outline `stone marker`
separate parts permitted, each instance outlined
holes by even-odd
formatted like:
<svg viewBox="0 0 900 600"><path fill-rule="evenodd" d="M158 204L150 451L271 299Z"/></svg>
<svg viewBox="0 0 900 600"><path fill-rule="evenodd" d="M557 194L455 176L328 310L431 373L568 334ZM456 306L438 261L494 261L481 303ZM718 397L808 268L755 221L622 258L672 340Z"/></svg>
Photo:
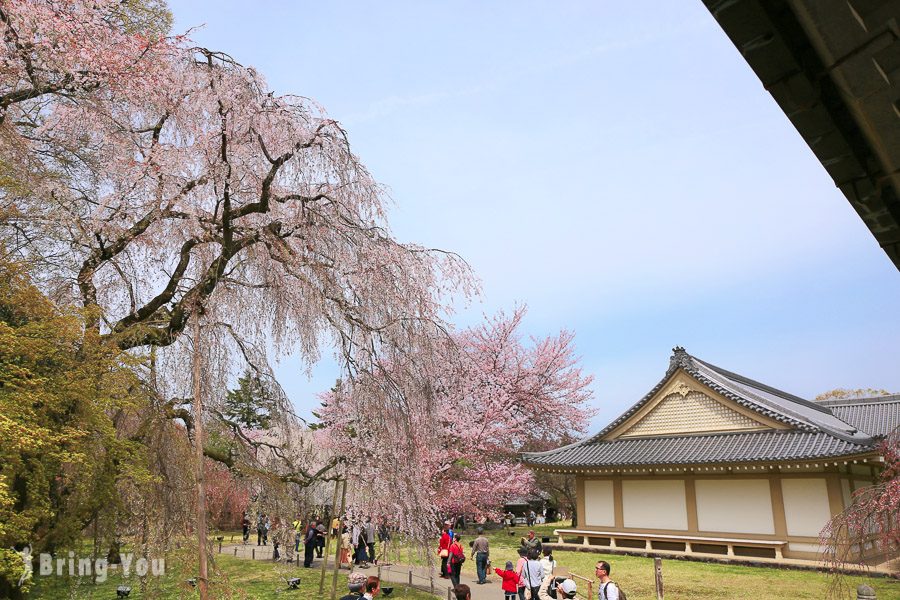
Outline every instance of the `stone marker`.
<svg viewBox="0 0 900 600"><path fill-rule="evenodd" d="M876 594L874 589L867 585L863 584L858 586L857 591L857 600L876 600Z"/></svg>

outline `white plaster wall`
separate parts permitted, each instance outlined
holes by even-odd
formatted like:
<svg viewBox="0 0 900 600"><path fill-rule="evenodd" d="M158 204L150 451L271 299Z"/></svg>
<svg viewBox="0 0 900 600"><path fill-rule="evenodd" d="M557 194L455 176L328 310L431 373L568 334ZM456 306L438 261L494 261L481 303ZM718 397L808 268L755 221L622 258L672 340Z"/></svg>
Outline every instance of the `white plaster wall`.
<svg viewBox="0 0 900 600"><path fill-rule="evenodd" d="M822 549L819 544L812 544L792 542L788 544L788 549L794 551L803 552L820 553Z"/></svg>
<svg viewBox="0 0 900 600"><path fill-rule="evenodd" d="M585 524L589 526L604 526L611 527L615 525L614 499L613 484L612 480L584 480Z"/></svg>
<svg viewBox="0 0 900 600"><path fill-rule="evenodd" d="M624 526L633 528L687 530L687 514L684 480L623 480L622 485Z"/></svg>
<svg viewBox="0 0 900 600"><path fill-rule="evenodd" d="M695 484L698 518L698 527L700 531L762 534L774 534L774 521L772 507L770 485L768 479L737 480L697 480Z"/></svg>
<svg viewBox="0 0 900 600"><path fill-rule="evenodd" d="M787 529L788 535L807 536L817 536L831 516L825 478L798 479L786 478L781 480Z"/></svg>

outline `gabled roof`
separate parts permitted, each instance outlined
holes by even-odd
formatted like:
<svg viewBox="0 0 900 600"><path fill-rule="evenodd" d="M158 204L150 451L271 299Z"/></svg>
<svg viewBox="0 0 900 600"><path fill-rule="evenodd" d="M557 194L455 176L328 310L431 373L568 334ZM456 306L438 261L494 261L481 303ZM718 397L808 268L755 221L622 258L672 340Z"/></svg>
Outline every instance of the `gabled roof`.
<svg viewBox="0 0 900 600"><path fill-rule="evenodd" d="M815 403L711 364L690 355L678 346L673 352L667 372L661 381L645 396L597 434L580 442L548 452L523 454L523 460L531 465L580 467L631 465L688 464L820 459L861 454L873 451L875 441L870 433L838 417L826 403ZM788 429L751 432L713 433L682 435L669 435L636 439L612 439L610 434L655 398L677 373L684 373L707 388L747 409L785 425ZM880 423L892 422L889 417L873 416Z"/></svg>
<svg viewBox="0 0 900 600"><path fill-rule="evenodd" d="M820 402L820 404L830 409L832 413L844 421L868 433L874 437L883 438L900 426L900 395L890 395L881 397L844 400L833 400Z"/></svg>

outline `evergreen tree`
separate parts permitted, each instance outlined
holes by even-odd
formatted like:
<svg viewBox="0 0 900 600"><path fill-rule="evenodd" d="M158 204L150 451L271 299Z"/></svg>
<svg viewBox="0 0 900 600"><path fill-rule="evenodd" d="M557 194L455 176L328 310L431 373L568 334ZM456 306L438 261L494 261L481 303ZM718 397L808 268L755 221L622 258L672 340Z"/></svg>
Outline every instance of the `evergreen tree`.
<svg viewBox="0 0 900 600"><path fill-rule="evenodd" d="M228 392L225 399L222 414L229 420L247 429L265 430L270 427L271 415L275 408L275 401L259 377L247 372L238 379L238 387Z"/></svg>

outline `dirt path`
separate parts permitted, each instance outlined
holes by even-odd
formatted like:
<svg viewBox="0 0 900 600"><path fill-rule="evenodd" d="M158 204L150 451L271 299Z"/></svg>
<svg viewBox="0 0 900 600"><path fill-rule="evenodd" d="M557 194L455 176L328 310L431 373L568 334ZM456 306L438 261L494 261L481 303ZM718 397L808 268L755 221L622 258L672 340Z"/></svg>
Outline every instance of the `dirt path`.
<svg viewBox="0 0 900 600"><path fill-rule="evenodd" d="M403 564L389 564L380 567L373 565L366 569L354 568L368 575L378 575L386 582L402 584L409 583L411 573L413 586L426 591L433 591L439 599L447 598L450 587L450 581L439 577L438 569L430 570L426 567L410 566ZM215 546L215 552L249 560L272 561L273 545L259 546L252 544L243 544L223 543L219 552L219 546ZM502 597L499 578L489 575L487 584L479 585L475 577L471 574L463 572L460 582L470 586L473 600L495 600ZM302 550L299 564L297 564L297 556L293 553L293 563L297 565L298 572L315 572L317 577L322 564L322 559L314 559L311 569L303 569L302 564ZM333 567L333 558L329 560L328 570L331 574ZM349 573L345 568L342 573ZM284 554L282 549L281 554L283 560Z"/></svg>

